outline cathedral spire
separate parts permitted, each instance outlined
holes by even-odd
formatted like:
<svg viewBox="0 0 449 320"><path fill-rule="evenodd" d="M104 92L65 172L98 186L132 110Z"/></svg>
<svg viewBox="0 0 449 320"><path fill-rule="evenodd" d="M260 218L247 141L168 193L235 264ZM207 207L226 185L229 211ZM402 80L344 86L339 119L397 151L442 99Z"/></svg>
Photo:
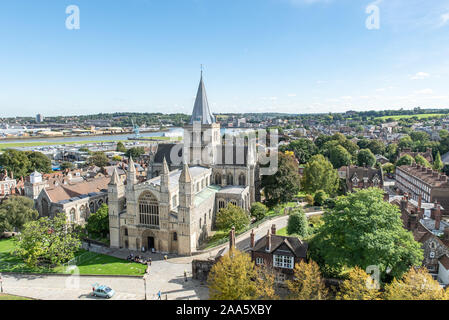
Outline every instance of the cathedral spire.
<svg viewBox="0 0 449 320"><path fill-rule="evenodd" d="M167 162L165 156L163 159L163 163L162 174L169 174L169 170Z"/></svg>
<svg viewBox="0 0 449 320"><path fill-rule="evenodd" d="M190 183L192 179L191 178L190 171L188 166L187 163L184 163L184 166L182 171L181 174L179 181L182 183Z"/></svg>
<svg viewBox="0 0 449 320"><path fill-rule="evenodd" d="M112 185L117 185L121 184L121 181L118 174L117 169L116 167L115 167L109 184Z"/></svg>
<svg viewBox="0 0 449 320"><path fill-rule="evenodd" d="M210 124L215 123L215 119L211 112L209 108L205 87L203 79L203 72L201 69L201 76L199 85L192 115L190 122L191 125L195 121L201 121L202 124Z"/></svg>

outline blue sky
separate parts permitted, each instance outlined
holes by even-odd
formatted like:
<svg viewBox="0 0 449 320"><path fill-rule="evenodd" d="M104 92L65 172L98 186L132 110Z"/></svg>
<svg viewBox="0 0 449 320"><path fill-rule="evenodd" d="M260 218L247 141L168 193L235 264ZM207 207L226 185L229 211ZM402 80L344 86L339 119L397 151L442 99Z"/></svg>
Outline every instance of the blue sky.
<svg viewBox="0 0 449 320"><path fill-rule="evenodd" d="M449 1L443 0L211 0L68 0L9 0L0 3L0 116L34 116L37 112L47 115L64 115L127 111L132 112L191 112L200 74L200 64L204 64L204 75L212 112L284 112L291 113L338 112L349 110L373 110L424 107L449 107ZM80 8L80 30L69 30L65 27L66 9L71 4ZM380 30L368 30L364 24L369 15L365 10L370 3L379 7Z"/></svg>

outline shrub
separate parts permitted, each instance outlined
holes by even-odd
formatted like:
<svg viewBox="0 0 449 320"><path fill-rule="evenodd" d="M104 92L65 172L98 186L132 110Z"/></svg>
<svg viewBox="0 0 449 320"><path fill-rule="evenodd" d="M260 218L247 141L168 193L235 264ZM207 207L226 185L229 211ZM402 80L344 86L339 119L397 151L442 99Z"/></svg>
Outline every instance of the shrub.
<svg viewBox="0 0 449 320"><path fill-rule="evenodd" d="M308 223L305 214L302 209L297 209L296 211L289 216L287 227L287 232L290 236L291 235L295 234L301 237L303 237L307 236L308 232Z"/></svg>
<svg viewBox="0 0 449 320"><path fill-rule="evenodd" d="M311 206L314 204L314 199L313 195L307 194L305 198L305 200L307 203L308 204Z"/></svg>
<svg viewBox="0 0 449 320"><path fill-rule="evenodd" d="M328 195L322 190L320 190L316 192L314 196L314 201L315 205L320 206L322 206L327 198L328 198Z"/></svg>
<svg viewBox="0 0 449 320"><path fill-rule="evenodd" d="M229 203L227 207L220 209L217 215L216 224L217 228L224 231L229 231L233 227L235 227L236 231L240 231L244 229L249 225L250 221L248 216L246 212L241 208L230 203Z"/></svg>
<svg viewBox="0 0 449 320"><path fill-rule="evenodd" d="M257 219L255 220L260 220L264 218L266 215L268 211L268 208L263 204L259 202L255 202L251 207L251 211L250 209L251 215L253 217Z"/></svg>

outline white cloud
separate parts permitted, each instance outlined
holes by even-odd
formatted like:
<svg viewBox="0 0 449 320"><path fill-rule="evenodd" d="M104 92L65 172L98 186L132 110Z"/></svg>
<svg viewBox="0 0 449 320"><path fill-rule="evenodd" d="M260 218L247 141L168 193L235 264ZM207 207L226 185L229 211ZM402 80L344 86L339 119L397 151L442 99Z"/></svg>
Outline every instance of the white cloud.
<svg viewBox="0 0 449 320"><path fill-rule="evenodd" d="M351 100L354 98L351 96L343 96L341 97L340 98L340 99L345 100Z"/></svg>
<svg viewBox="0 0 449 320"><path fill-rule="evenodd" d="M449 20L449 12L442 14L441 17L441 22L440 26L442 26L446 24Z"/></svg>
<svg viewBox="0 0 449 320"><path fill-rule="evenodd" d="M294 93L290 93L292 94L288 94L288 97L295 97L298 95Z"/></svg>
<svg viewBox="0 0 449 320"><path fill-rule="evenodd" d="M416 91L415 94L433 94L434 91L432 89L428 88L425 89Z"/></svg>
<svg viewBox="0 0 449 320"><path fill-rule="evenodd" d="M413 80L420 80L425 79L430 77L430 74L425 72L419 72L417 73L413 76L410 78Z"/></svg>

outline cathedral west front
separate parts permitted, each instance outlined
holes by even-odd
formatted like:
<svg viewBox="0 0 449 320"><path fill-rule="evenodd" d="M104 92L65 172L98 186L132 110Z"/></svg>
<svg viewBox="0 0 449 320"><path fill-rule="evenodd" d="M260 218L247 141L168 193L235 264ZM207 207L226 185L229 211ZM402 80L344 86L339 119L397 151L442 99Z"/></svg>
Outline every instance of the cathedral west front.
<svg viewBox="0 0 449 320"><path fill-rule="evenodd" d="M209 108L202 75L200 82L190 123L185 126L183 143L161 144L148 165L147 180L143 182L138 182L132 158L124 183L115 171L108 186L110 234L110 245L114 248L128 248L132 250L152 250L183 255L190 255L196 251L200 243L210 235L218 211L231 203L248 211L252 203L260 200L260 177L255 140L247 139L242 143L235 143L235 140L223 140L220 130L220 124L216 122Z"/></svg>

